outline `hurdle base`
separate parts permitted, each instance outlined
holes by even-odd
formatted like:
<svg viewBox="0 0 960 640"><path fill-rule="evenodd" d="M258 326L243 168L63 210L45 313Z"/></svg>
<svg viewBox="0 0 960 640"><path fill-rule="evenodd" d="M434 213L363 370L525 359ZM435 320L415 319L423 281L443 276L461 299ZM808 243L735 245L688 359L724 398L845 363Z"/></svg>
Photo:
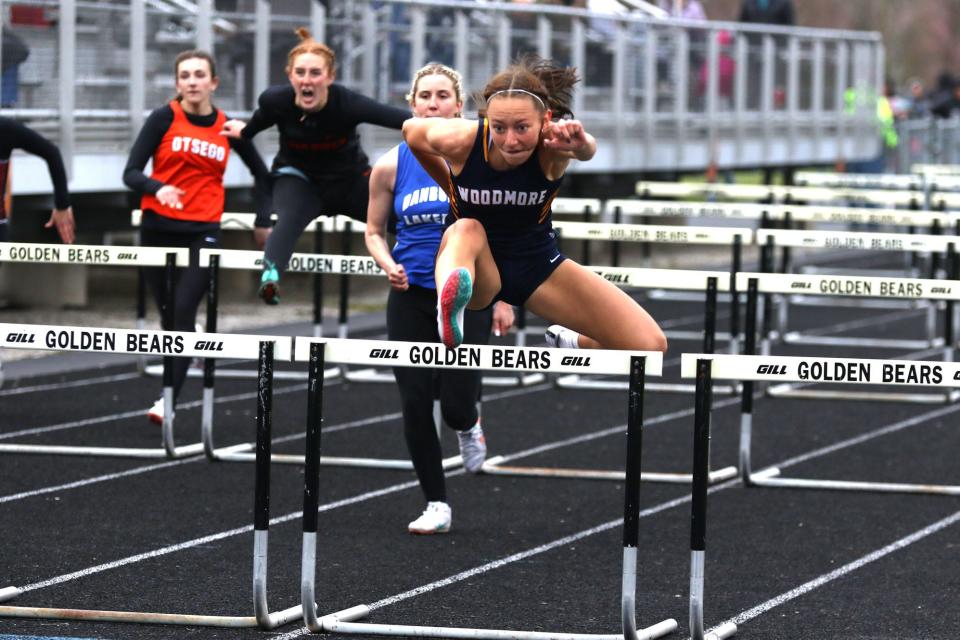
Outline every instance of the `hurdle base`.
<svg viewBox="0 0 960 640"><path fill-rule="evenodd" d="M875 482L869 481L853 481L822 479L811 479L781 476L779 468L771 468L749 475L745 485L770 488L790 488L869 492L918 494L937 495L960 495L960 485L947 485Z"/></svg>
<svg viewBox="0 0 960 640"><path fill-rule="evenodd" d="M625 633L609 634L586 634L522 631L489 629L400 625L346 622L329 616L322 619L322 631L330 633L387 636L451 638L467 640L623 640ZM667 619L649 627L637 630L637 640L652 640L671 633L677 629L677 622L672 619Z"/></svg>
<svg viewBox="0 0 960 640"><path fill-rule="evenodd" d="M258 375L257 370L245 369L216 368L216 377L226 379L255 379ZM306 373L294 371L274 371L273 376L274 380L285 380L306 381ZM162 377L162 365L147 365L142 373L150 377ZM324 380L335 379L341 375L340 367L325 369ZM187 378L203 378L205 372L201 369L197 369L190 367L187 372ZM394 381L391 376L390 381Z"/></svg>
<svg viewBox="0 0 960 640"><path fill-rule="evenodd" d="M628 385L627 381L609 380L601 380L586 378L578 374L570 374L557 377L554 382L556 387L570 389L623 390L628 390ZM667 393L695 393L695 384L646 382L645 389L651 391L659 391ZM741 386L737 384L728 385L718 384L713 389L714 394L721 395L737 395L741 390Z"/></svg>
<svg viewBox="0 0 960 640"><path fill-rule="evenodd" d="M704 636L704 640L722 640L731 637L737 633L738 629L736 624L732 622L726 622L707 632Z"/></svg>
<svg viewBox="0 0 960 640"><path fill-rule="evenodd" d="M166 449L160 448L89 447L87 446L0 444L0 453L16 453L50 455L87 456L128 458L145 459L179 459L203 453L204 449L202 443L195 443L174 448L174 455L169 455Z"/></svg>
<svg viewBox="0 0 960 640"><path fill-rule="evenodd" d="M960 399L960 391L953 390L943 393L928 393L924 394L902 393L892 393L876 391L839 391L811 389L802 389L790 382L766 387L765 394L772 397L804 399L871 401L895 402L919 404L950 404Z"/></svg>
<svg viewBox="0 0 960 640"><path fill-rule="evenodd" d="M496 456L487 460L481 468L482 472L491 475L515 476L524 477L542 477L576 479L615 481L621 482L625 481L625 472L617 471L546 467L536 467L503 465L504 456ZM692 484L692 474L657 472L640 472L641 481L650 482L676 484ZM719 469L710 471L708 477L708 483L712 484L735 478L738 474L738 470L733 465Z"/></svg>
<svg viewBox="0 0 960 640"><path fill-rule="evenodd" d="M99 622L153 624L231 628L256 628L260 626L255 616L222 616L187 614L175 614L148 612L140 612L33 607L22 607L0 606L0 617L63 620L81 620L87 622ZM301 616L301 607L298 605L289 609L270 614L270 626L261 628L271 629L289 623Z"/></svg>
<svg viewBox="0 0 960 640"><path fill-rule="evenodd" d="M783 342L789 344L825 346L843 346L877 348L902 349L910 350L915 349L931 349L945 346L942 338L936 338L932 340L907 340L872 338L864 338L833 336L820 336L805 334L801 332L792 331L783 334Z"/></svg>
<svg viewBox="0 0 960 640"><path fill-rule="evenodd" d="M328 456L320 456L320 464L326 466L332 466L410 471L415 470L410 460ZM245 443L213 450L212 455L213 460L228 462L256 462L256 454L250 451L255 448L255 443ZM271 453L271 463L277 464L304 465L305 461L303 454L285 454ZM445 471L462 465L462 458L459 454L442 460L442 466Z"/></svg>
<svg viewBox="0 0 960 640"><path fill-rule="evenodd" d="M12 586L0 589L0 602L1 602L13 599L19 596L22 592L19 588Z"/></svg>

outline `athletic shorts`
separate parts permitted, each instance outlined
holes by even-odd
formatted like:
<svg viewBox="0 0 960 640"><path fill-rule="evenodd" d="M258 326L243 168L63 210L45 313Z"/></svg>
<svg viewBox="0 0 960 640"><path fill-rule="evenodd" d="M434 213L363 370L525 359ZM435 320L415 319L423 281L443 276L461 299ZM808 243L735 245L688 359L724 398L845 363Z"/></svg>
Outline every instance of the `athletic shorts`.
<svg viewBox="0 0 960 640"><path fill-rule="evenodd" d="M554 231L522 239L510 238L508 242L499 242L494 238L487 238L500 275L501 288L494 298L516 306L523 305L530 296L553 272L566 258L558 249Z"/></svg>

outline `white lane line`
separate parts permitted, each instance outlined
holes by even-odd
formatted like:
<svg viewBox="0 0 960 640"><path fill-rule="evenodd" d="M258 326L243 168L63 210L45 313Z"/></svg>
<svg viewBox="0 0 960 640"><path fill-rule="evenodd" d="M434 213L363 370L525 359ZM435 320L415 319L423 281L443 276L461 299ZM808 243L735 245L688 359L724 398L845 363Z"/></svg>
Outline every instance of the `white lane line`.
<svg viewBox="0 0 960 640"><path fill-rule="evenodd" d="M207 544L253 531L253 525L247 525L197 538L165 547L62 575L21 587L20 590L24 592L36 590L60 584L135 563L156 558L187 549ZM319 511L322 512L354 504L411 488L419 487L419 481L412 480L336 501L320 506ZM302 517L302 510L273 518L269 522L270 526L281 524ZM456 471L447 475L458 475ZM465 473L461 468L458 473Z"/></svg>
<svg viewBox="0 0 960 640"><path fill-rule="evenodd" d="M86 419L11 432L0 434L0 440L7 440L17 437L35 435L71 429L139 416L145 416L143 408L138 410L130 411L104 416L94 417ZM257 392L250 392L231 396L215 397L214 404L224 403L255 398ZM273 395L280 395L302 390L304 386L292 386L273 389ZM178 412L202 406L202 399L177 405Z"/></svg>
<svg viewBox="0 0 960 640"><path fill-rule="evenodd" d="M211 535L74 572L22 587L21 591L31 591L81 578L90 575L183 550L252 531L253 527L249 525ZM429 591L505 565L506 561L495 561L486 569L482 566L454 576L378 601L373 604L379 608L426 592L426 588L433 584ZM323 505L318 509L322 512L361 502L418 486L418 481L409 481ZM939 409L881 428L875 431L886 433L960 410L960 406ZM851 440L845 446L830 446L791 459L777 465L784 468L805 460L869 439L870 433ZM691 497L687 496L668 501L642 511L639 517L646 517L689 502ZM573 535L584 537L610 529L623 523L619 518ZM559 540L509 557L519 559L540 548L539 553L563 545ZM302 510L271 519L270 526L294 520L302 516ZM710 487L707 493L712 494L740 484L739 478ZM295 638L310 632L305 628L277 638ZM460 469L446 474L450 476L462 475L464 470ZM941 528L954 522L949 519ZM960 517L960 513L954 515Z"/></svg>
<svg viewBox="0 0 960 640"><path fill-rule="evenodd" d="M47 391L81 387L101 383L107 383L127 380L141 378L142 374L133 371L132 373L120 374L108 376L104 376L79 380L22 387L17 387L0 390L0 397Z"/></svg>
<svg viewBox="0 0 960 640"><path fill-rule="evenodd" d="M766 601L750 609L744 611L725 622L733 622L739 625L755 618L783 604L808 593L834 580L857 570L890 554L905 548L960 521L960 510L950 515L879 549L867 554L828 573L822 575Z"/></svg>
<svg viewBox="0 0 960 640"><path fill-rule="evenodd" d="M204 455L184 459L148 465L127 470L83 479L63 484L41 488L0 497L0 504L82 487L94 484L138 475L190 463L205 461ZM400 411L388 414L355 420L335 425L325 426L323 430L325 434L329 434L402 418ZM486 401L494 401L518 396L550 388L549 385L538 385L511 390L487 396ZM283 443L305 438L305 434L299 433L272 439L272 444Z"/></svg>
<svg viewBox="0 0 960 640"><path fill-rule="evenodd" d="M425 584L410 590L387 597L367 605L372 610L382 608L468 579L528 558L569 544L593 535L623 526L622 517L524 551L484 564L430 583ZM664 502L640 511L639 518L645 518L669 509L689 503L692 498L688 495ZM276 640L288 640L311 633L306 627L282 635L276 636ZM739 480L735 479L710 487L708 494L740 484Z"/></svg>

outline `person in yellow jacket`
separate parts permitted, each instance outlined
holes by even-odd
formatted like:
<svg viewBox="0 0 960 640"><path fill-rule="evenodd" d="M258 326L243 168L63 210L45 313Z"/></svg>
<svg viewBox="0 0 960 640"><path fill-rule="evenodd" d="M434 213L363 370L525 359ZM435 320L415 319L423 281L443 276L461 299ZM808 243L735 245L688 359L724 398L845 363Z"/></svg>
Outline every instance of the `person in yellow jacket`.
<svg viewBox="0 0 960 640"><path fill-rule="evenodd" d="M896 129L894 113L889 99L891 83L887 82L884 86L884 93L876 97L876 115L880 139L880 154L872 159L846 163L847 171L851 173L885 173L887 152L896 149L899 143L899 136ZM869 97L851 86L844 92L845 112L850 115L856 112L861 98L866 101Z"/></svg>

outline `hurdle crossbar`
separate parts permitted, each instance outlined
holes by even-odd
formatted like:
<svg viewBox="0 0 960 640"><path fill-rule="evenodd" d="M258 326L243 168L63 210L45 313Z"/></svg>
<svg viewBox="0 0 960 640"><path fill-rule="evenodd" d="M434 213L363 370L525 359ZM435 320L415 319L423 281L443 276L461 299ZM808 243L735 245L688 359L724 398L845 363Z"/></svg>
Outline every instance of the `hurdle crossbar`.
<svg viewBox="0 0 960 640"><path fill-rule="evenodd" d="M955 237L946 235L807 230L760 229L756 234L757 244L766 247L769 252L779 247L785 254L781 271L790 272L790 262L786 252L793 248L816 249L835 249L859 251L900 252L906 258L919 252L931 254L931 278L937 275L940 254L947 252ZM781 299L779 323L785 324L789 303L818 306L824 303L816 298L793 297ZM841 270L828 268L822 270L834 276L847 272L854 274L901 277L900 273L871 273L860 270ZM894 302L875 303L871 306L904 308L904 302L899 300ZM915 302L906 304L915 308ZM932 314L933 310L928 308L928 313ZM939 226L935 224L934 228L939 230Z"/></svg>
<svg viewBox="0 0 960 640"><path fill-rule="evenodd" d="M955 223L958 215L944 212L883 208L870 209L834 205L764 204L733 202L683 202L663 200L610 199L606 204L609 210L619 208L623 215L644 218L656 218L671 217L746 220L762 220L822 223L850 224L854 223L875 225L931 227L936 223L945 228Z"/></svg>
<svg viewBox="0 0 960 640"><path fill-rule="evenodd" d="M864 189L766 185L727 184L721 183L668 183L640 181L636 186L636 194L642 197L686 197L697 196L705 198L725 197L725 198L775 202L819 201L844 201L864 205L875 205L921 209L926 208L925 194L917 192L882 189ZM937 209L955 209L960 202L960 194L936 193L930 195L930 207Z"/></svg>
<svg viewBox="0 0 960 640"><path fill-rule="evenodd" d="M252 348L258 363L257 404L257 444L258 458L255 474L254 538L252 579L254 612L252 616L232 616L51 608L0 605L0 617L71 620L240 628L259 627L263 629L273 629L302 617L302 608L299 604L280 611L271 612L268 605L267 590L267 564L269 513L269 484L272 412L272 369L275 355L290 358L291 342L289 338L265 338L261 336L215 335L199 334L201 338L229 357L250 357ZM172 350L181 349L185 354L198 348L185 340L187 335L195 339L198 334L180 334L173 332L147 332L110 329L79 329L68 327L36 326L32 329L23 329L24 325L0 325L0 332L17 336L21 345L45 344L51 341L75 350L88 350L79 346L71 347L75 340L98 346L97 351L108 353L137 353L144 350L139 347L124 349L118 345L157 340ZM19 596L22 591L15 587L0 588L0 601ZM364 614L363 610L352 609L338 612L339 616L356 619ZM33 336L34 342L26 341Z"/></svg>
<svg viewBox="0 0 960 640"><path fill-rule="evenodd" d="M600 640L656 638L676 630L676 620L668 619L638 632L635 616L640 475L644 380L648 367L650 375L661 375L662 353L584 350L578 355L556 358L548 350L506 347L466 345L451 351L433 344L351 340L297 341L295 359L308 361L310 370L303 519L303 545L301 561L301 597L305 624L313 633L326 632L349 634L503 640L522 638L526 640ZM359 623L349 623L336 615L318 616L315 596L319 491L320 426L322 419L323 369L325 361L355 363L384 358L394 361L395 366L468 368L486 370L499 370L506 367L521 370L561 371L586 367L601 373L628 373L631 382L628 407L628 425L621 606L622 634L578 634ZM353 609L369 612L369 605L359 605Z"/></svg>
<svg viewBox="0 0 960 640"><path fill-rule="evenodd" d="M947 280L816 274L742 273L737 276L739 290L747 290L751 280L757 281L758 292L763 295L780 294L782 303L791 295L822 296L832 298L876 299L933 302L942 300L954 302L960 299L960 284ZM929 304L926 311L926 339L859 338L849 336L821 335L788 330L785 305L781 304L781 312L778 318L778 335L782 341L792 344L811 344L829 346L856 346L904 349L944 348L950 351L953 345L936 335L935 305ZM763 353L769 350L769 314L773 312L764 304ZM952 308L947 315L947 325L952 324Z"/></svg>
<svg viewBox="0 0 960 640"><path fill-rule="evenodd" d="M791 478L780 476L779 469L771 468L754 473L751 469L752 424L752 402L746 403L747 388L755 382L775 382L783 384L798 384L823 383L853 385L889 385L912 388L931 387L953 391L960 387L960 363L948 361L924 361L785 356L682 354L681 376L687 378L696 376L697 360L709 360L712 380L741 380L744 384L744 402L741 406L741 436L740 445L741 477L746 485L782 487L952 495L960 495L960 485L895 483L884 482Z"/></svg>
<svg viewBox="0 0 960 640"><path fill-rule="evenodd" d="M0 347L52 351L68 351L162 356L166 358L185 357L257 359L256 345L262 340L276 341L279 359L291 360L291 338L256 336L237 334L220 334L46 325L0 323ZM201 453L203 449L203 442L177 446L174 437L174 414L172 384L165 376L164 389L165 409L160 448L144 448L73 446L0 443L0 452L60 455L79 455L144 458L180 458ZM203 414L212 413L213 397L204 395Z"/></svg>

